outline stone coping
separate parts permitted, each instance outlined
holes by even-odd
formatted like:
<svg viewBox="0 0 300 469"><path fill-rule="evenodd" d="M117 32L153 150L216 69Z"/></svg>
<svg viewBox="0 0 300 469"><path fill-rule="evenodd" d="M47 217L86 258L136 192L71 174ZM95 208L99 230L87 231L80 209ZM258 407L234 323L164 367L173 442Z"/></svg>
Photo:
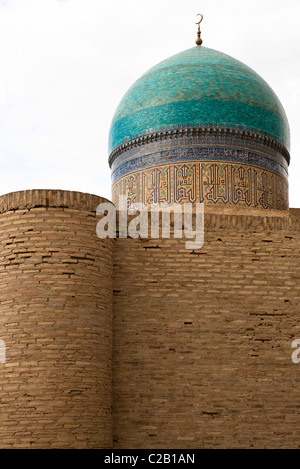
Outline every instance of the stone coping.
<svg viewBox="0 0 300 469"><path fill-rule="evenodd" d="M109 202L108 200L97 195L73 191L60 190L42 189L36 189L34 190L28 190L13 192L0 196L0 213L12 210L28 209L38 207L55 207L70 208L95 212L99 204L105 202Z"/></svg>

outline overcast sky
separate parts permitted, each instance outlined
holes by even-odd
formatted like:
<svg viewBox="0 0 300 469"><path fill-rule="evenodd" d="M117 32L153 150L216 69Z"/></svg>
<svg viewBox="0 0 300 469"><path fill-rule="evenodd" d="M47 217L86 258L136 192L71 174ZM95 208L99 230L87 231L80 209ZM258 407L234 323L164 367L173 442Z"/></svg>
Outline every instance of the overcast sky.
<svg viewBox="0 0 300 469"><path fill-rule="evenodd" d="M226 53L249 65L267 81L279 97L285 109L290 123L292 140L290 174L290 207L300 207L300 52L300 0L253 0L246 2L239 0L150 0L20 0L0 0L0 195L13 191L38 188L64 189L92 193L110 198L111 187L107 145L109 128L115 110L123 95L135 80L152 66L170 56L193 46L196 36L197 13L203 13L202 33L203 45Z"/></svg>

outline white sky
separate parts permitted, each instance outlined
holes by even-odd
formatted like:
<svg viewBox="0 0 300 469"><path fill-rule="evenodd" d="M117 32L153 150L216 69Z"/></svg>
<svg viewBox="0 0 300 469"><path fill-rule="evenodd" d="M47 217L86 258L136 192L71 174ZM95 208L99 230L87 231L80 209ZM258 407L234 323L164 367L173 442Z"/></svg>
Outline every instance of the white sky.
<svg viewBox="0 0 300 469"><path fill-rule="evenodd" d="M117 105L131 84L153 65L174 54L195 46L197 13L203 13L202 33L203 45L229 54L250 66L266 80L275 91L284 106L290 123L292 140L290 174L290 207L300 207L300 64L299 57L300 35L300 0L253 0L246 2L239 0L150 0L32 0L0 0L0 195L17 190L41 188L76 190L95 194L110 198L110 172L107 161L107 143L110 124Z"/></svg>

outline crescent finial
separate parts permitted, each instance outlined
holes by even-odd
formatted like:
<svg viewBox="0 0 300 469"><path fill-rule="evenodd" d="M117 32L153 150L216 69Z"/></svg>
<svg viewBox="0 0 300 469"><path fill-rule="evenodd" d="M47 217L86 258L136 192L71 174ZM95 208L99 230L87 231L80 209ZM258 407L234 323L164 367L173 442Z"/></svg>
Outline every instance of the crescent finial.
<svg viewBox="0 0 300 469"><path fill-rule="evenodd" d="M201 14L196 15L201 17L200 18L199 22L195 23L198 25L198 29L196 43L199 47L202 43L203 42L201 38L201 34L200 25L203 20L203 15Z"/></svg>
<svg viewBox="0 0 300 469"><path fill-rule="evenodd" d="M199 22L195 23L198 25L200 25L200 24L203 20L203 15L201 14L196 15L201 17Z"/></svg>

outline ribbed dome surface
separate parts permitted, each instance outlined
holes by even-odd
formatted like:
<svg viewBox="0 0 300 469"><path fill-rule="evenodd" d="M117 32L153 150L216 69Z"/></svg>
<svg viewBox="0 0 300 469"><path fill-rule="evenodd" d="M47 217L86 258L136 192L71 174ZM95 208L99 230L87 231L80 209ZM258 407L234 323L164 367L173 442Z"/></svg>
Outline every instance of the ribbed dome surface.
<svg viewBox="0 0 300 469"><path fill-rule="evenodd" d="M266 82L253 70L239 61L225 54L201 46L197 46L176 55L162 62L151 69L135 82L125 95L119 105L114 116L110 130L109 145L109 153L124 143L133 139L139 134L150 133L160 128L196 125L203 125L209 123L221 126L238 126L268 134L280 142L289 150L290 136L288 121L284 110L277 96Z"/></svg>

